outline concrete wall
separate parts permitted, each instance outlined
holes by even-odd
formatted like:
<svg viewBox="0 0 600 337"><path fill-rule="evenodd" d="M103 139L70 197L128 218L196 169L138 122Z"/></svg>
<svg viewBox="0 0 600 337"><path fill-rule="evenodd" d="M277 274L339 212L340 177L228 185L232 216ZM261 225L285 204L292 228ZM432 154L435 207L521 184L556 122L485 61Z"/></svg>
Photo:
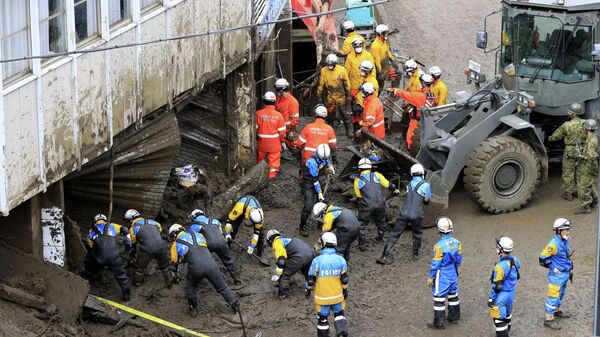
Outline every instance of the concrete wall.
<svg viewBox="0 0 600 337"><path fill-rule="evenodd" d="M50 65L43 67L15 83L0 85L0 132L0 149L4 144L4 153L0 153L0 211L5 215L11 209L32 197L107 150L112 144L112 137L150 112L165 105L171 107L175 98L183 93L197 91L206 83L222 78L248 60L251 43L251 30L238 30L227 34L206 36L196 38L59 58ZM103 37L90 46L111 46L208 31L248 24L251 17L250 1L244 0L193 1L163 0L165 4L141 15L133 15L132 22L114 31L103 31ZM250 140L242 138L244 143Z"/></svg>

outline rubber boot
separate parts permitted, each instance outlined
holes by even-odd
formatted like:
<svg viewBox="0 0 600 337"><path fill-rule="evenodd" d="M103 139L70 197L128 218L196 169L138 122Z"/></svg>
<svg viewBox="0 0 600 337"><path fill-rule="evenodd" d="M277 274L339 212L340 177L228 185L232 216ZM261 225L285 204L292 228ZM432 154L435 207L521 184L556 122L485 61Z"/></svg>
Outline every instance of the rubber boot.
<svg viewBox="0 0 600 337"><path fill-rule="evenodd" d="M130 300L130 289L129 287L127 288L123 288L122 291L122 297L124 302L126 302Z"/></svg>
<svg viewBox="0 0 600 337"><path fill-rule="evenodd" d="M393 244L388 245L387 243L386 243L382 254L380 258L376 259L376 262L383 265L384 265L390 262L389 261L388 256L393 246Z"/></svg>
<svg viewBox="0 0 600 337"><path fill-rule="evenodd" d="M323 317L319 316L319 317L317 325L317 336L320 337L329 337L329 323L327 317Z"/></svg>
<svg viewBox="0 0 600 337"><path fill-rule="evenodd" d="M384 236L384 232L382 231L378 231L378 235L377 236L376 241L380 242L383 241Z"/></svg>
<svg viewBox="0 0 600 337"><path fill-rule="evenodd" d="M572 201L573 200L573 196L572 193L568 192L564 192L561 197L566 200L568 201Z"/></svg>
<svg viewBox="0 0 600 337"><path fill-rule="evenodd" d="M362 235L360 235L358 241L358 249L363 252L367 250L367 240L366 236Z"/></svg>
<svg viewBox="0 0 600 337"><path fill-rule="evenodd" d="M144 280L144 271L141 271L135 270L134 274L133 281L134 286L139 286L143 284Z"/></svg>
<svg viewBox="0 0 600 337"><path fill-rule="evenodd" d="M443 307L444 309L442 310L434 310L434 317L433 322L428 322L427 325L429 328L438 329L445 329L445 310L445 306ZM438 307L441 304L437 302L434 302L434 308L437 304Z"/></svg>
<svg viewBox="0 0 600 337"><path fill-rule="evenodd" d="M191 316L191 317L195 318L198 316L197 299L192 299L188 298L189 312L189 313Z"/></svg>
<svg viewBox="0 0 600 337"><path fill-rule="evenodd" d="M569 313L561 310L557 310L554 314L554 317L557 318L570 318L573 316Z"/></svg>
<svg viewBox="0 0 600 337"><path fill-rule="evenodd" d="M496 337L509 337L509 333L510 327L508 322L505 318L504 320L500 319L493 319L494 322L496 330Z"/></svg>
<svg viewBox="0 0 600 337"><path fill-rule="evenodd" d="M449 322L453 324L457 324L460 319L460 303L457 294L449 294L448 297L448 316L447 318Z"/></svg>
<svg viewBox="0 0 600 337"><path fill-rule="evenodd" d="M344 316L343 311L342 313L335 315L335 327L337 332L337 336L347 337L348 336L347 327L347 321Z"/></svg>
<svg viewBox="0 0 600 337"><path fill-rule="evenodd" d="M419 252L421 245L421 243L422 242L413 240L412 257L413 261L417 260L419 256Z"/></svg>
<svg viewBox="0 0 600 337"><path fill-rule="evenodd" d="M351 126L350 122L348 122L344 123L344 124L346 136L350 139L354 137L354 134L352 124Z"/></svg>
<svg viewBox="0 0 600 337"><path fill-rule="evenodd" d="M288 297L289 293L289 288L284 288L280 286L279 285L278 295L280 299L284 299Z"/></svg>
<svg viewBox="0 0 600 337"><path fill-rule="evenodd" d="M587 214L591 213L591 210L589 206L582 206L573 213L578 214Z"/></svg>
<svg viewBox="0 0 600 337"><path fill-rule="evenodd" d="M173 282L172 275L171 271L167 268L165 268L162 272L163 278L165 282L166 286L171 286Z"/></svg>
<svg viewBox="0 0 600 337"><path fill-rule="evenodd" d="M561 328L560 324L556 321L554 316L555 315L546 313L545 321L544 322L544 326L549 328L553 330L560 330Z"/></svg>

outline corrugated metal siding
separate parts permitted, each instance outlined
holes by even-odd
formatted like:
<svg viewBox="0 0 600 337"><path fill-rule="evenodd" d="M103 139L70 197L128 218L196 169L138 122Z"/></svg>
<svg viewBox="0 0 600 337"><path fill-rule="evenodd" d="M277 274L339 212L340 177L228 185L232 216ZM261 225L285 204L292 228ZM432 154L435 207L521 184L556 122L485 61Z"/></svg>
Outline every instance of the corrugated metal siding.
<svg viewBox="0 0 600 337"><path fill-rule="evenodd" d="M149 116L144 121L141 128L137 130L132 126L116 136L112 152L114 156L114 166L113 199L114 205L113 220L120 222L125 211L130 208L135 208L144 215L152 218L156 217L162 203L164 190L168 181L174 158L180 149L181 138L176 116L173 112L160 111ZM67 214L81 224L90 224L95 214L108 212L109 204L109 188L111 151L109 151L83 166L81 171L71 174L65 178L65 199Z"/></svg>
<svg viewBox="0 0 600 337"><path fill-rule="evenodd" d="M225 104L225 90L223 82L216 82L209 86L198 95L183 109L177 115L181 136L181 149L174 161L174 166L184 166L190 164L194 164L202 168L213 168L223 170L227 168L228 138Z"/></svg>

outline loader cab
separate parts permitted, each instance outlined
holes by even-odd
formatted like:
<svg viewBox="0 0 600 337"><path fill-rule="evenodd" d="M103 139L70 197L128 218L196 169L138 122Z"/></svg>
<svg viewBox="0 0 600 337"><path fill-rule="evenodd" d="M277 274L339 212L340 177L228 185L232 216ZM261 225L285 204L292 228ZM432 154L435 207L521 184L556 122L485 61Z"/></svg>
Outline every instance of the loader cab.
<svg viewBox="0 0 600 337"><path fill-rule="evenodd" d="M592 58L593 45L598 42L597 20L600 14L600 2L585 0L534 0L528 1L502 0L502 23L500 41L498 67L504 86L510 90L527 92L535 98L536 105L534 112L552 116L565 116L567 105L573 102L585 103L599 98L600 78ZM586 103L586 111L593 108Z"/></svg>

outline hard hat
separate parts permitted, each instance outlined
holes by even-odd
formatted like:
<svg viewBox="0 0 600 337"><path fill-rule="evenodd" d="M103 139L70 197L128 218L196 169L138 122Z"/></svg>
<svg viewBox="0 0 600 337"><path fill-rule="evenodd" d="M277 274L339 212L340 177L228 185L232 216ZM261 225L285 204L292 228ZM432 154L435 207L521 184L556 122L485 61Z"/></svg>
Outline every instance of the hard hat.
<svg viewBox="0 0 600 337"><path fill-rule="evenodd" d="M439 232L446 234L451 233L453 230L453 224L451 220L447 217L439 217L436 221L436 225Z"/></svg>
<svg viewBox="0 0 600 337"><path fill-rule="evenodd" d="M370 82L364 82L360 87L361 92L363 93L365 97L372 95L375 91L375 89L374 85Z"/></svg>
<svg viewBox="0 0 600 337"><path fill-rule="evenodd" d="M194 209L190 214L189 219L192 220L199 216L204 215L205 213L203 210L199 209Z"/></svg>
<svg viewBox="0 0 600 337"><path fill-rule="evenodd" d="M290 83L284 78L281 78L277 79L274 86L276 90L287 90L289 87Z"/></svg>
<svg viewBox="0 0 600 337"><path fill-rule="evenodd" d="M380 25L377 25L375 30L376 34L380 34L389 32L389 28L388 26L383 24L378 24Z"/></svg>
<svg viewBox="0 0 600 337"><path fill-rule="evenodd" d="M410 171L411 176L421 176L425 174L425 172L424 167L420 164L415 164L411 166Z"/></svg>
<svg viewBox="0 0 600 337"><path fill-rule="evenodd" d="M343 29L347 31L351 31L355 29L355 26L353 22L349 20L347 20L342 23Z"/></svg>
<svg viewBox="0 0 600 337"><path fill-rule="evenodd" d="M263 216L264 218L263 212L261 209L254 207L250 209L249 214L249 218L253 224L258 224L263 222Z"/></svg>
<svg viewBox="0 0 600 337"><path fill-rule="evenodd" d="M441 77L442 73L442 71L440 67L438 66L432 66L429 70L429 72L434 79Z"/></svg>
<svg viewBox="0 0 600 337"><path fill-rule="evenodd" d="M140 213L137 210L133 209L128 209L124 215L124 218L125 220L130 222L139 217L140 217Z"/></svg>
<svg viewBox="0 0 600 337"><path fill-rule="evenodd" d="M580 103L574 102L576 103L571 103L568 108L568 112L572 112L576 114L580 114L582 111L582 107Z"/></svg>
<svg viewBox="0 0 600 337"><path fill-rule="evenodd" d="M325 105L321 104L319 104L315 106L315 117L326 118L328 114L328 111Z"/></svg>
<svg viewBox="0 0 600 337"><path fill-rule="evenodd" d="M420 75L420 81L423 85L427 85L428 86L434 83L434 79L432 75L425 73Z"/></svg>
<svg viewBox="0 0 600 337"><path fill-rule="evenodd" d="M179 224L178 224L174 223L176 224L171 225L168 232L169 237L172 237L178 233L185 230L185 228Z"/></svg>
<svg viewBox="0 0 600 337"><path fill-rule="evenodd" d="M553 229L556 231L558 231L566 229L570 229L573 227L571 222L569 219L563 218L557 218L554 223L553 225Z"/></svg>
<svg viewBox="0 0 600 337"><path fill-rule="evenodd" d="M336 65L338 62L338 58L334 53L327 55L325 62L325 64L330 66L332 65Z"/></svg>
<svg viewBox="0 0 600 337"><path fill-rule="evenodd" d="M371 61L367 60L363 60L359 65L359 69L368 73L372 72L372 71L374 67Z"/></svg>
<svg viewBox="0 0 600 337"><path fill-rule="evenodd" d="M321 144L317 146L316 154L319 159L324 161L330 158L331 152L330 148L328 144Z"/></svg>
<svg viewBox="0 0 600 337"><path fill-rule="evenodd" d="M274 104L276 101L276 94L271 91L267 91L263 96L263 103L266 104Z"/></svg>
<svg viewBox="0 0 600 337"><path fill-rule="evenodd" d="M364 42L362 38L358 37L354 38L352 42L352 46L355 47L363 46L364 44Z"/></svg>
<svg viewBox="0 0 600 337"><path fill-rule="evenodd" d="M417 69L418 67L417 63L412 59L408 59L405 63L404 66L406 70L412 69L413 70Z"/></svg>
<svg viewBox="0 0 600 337"><path fill-rule="evenodd" d="M358 164L358 168L361 170L365 170L373 168L372 167L372 163L370 159L366 158L361 158Z"/></svg>
<svg viewBox="0 0 600 337"><path fill-rule="evenodd" d="M331 232L326 232L322 234L321 238L321 242L323 247L336 247L337 245L337 238L335 234Z"/></svg>
<svg viewBox="0 0 600 337"><path fill-rule="evenodd" d="M597 128L597 124L596 120L592 119L588 119L584 122L583 126L585 130L595 131Z"/></svg>
<svg viewBox="0 0 600 337"><path fill-rule="evenodd" d="M513 240L508 237L503 236L501 237L496 238L497 247L500 251L505 253L509 253L513 251Z"/></svg>
<svg viewBox="0 0 600 337"><path fill-rule="evenodd" d="M94 217L94 221L97 222L102 220L103 221L108 222L108 217L107 219L106 215L102 214L98 214Z"/></svg>
<svg viewBox="0 0 600 337"><path fill-rule="evenodd" d="M272 229L268 231L266 236L267 244L271 247L273 243L275 238L279 236L281 236L281 234L278 230Z"/></svg>
<svg viewBox="0 0 600 337"><path fill-rule="evenodd" d="M313 217L322 217L327 208L327 204L323 202L318 202L313 206L312 213Z"/></svg>

